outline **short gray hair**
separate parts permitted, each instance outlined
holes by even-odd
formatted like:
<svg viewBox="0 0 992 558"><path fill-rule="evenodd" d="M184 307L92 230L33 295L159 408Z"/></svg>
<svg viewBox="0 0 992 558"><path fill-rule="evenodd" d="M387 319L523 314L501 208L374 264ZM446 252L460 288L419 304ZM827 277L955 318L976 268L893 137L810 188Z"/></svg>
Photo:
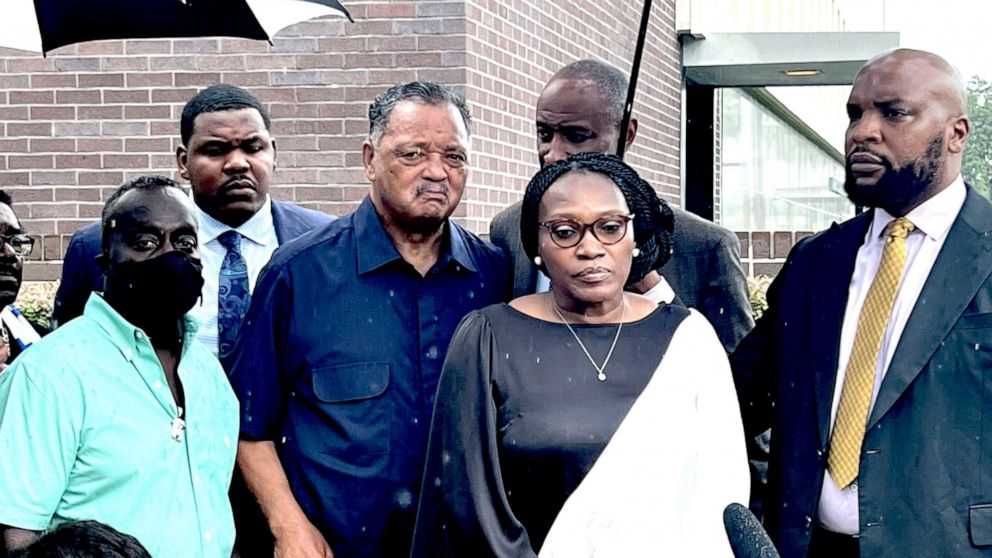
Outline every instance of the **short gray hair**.
<svg viewBox="0 0 992 558"><path fill-rule="evenodd" d="M368 111L370 128L369 133L369 140L374 146L378 146L380 140L387 130L389 118L392 111L398 103L405 101L413 101L433 105L438 105L449 103L459 111L467 132L471 134L470 126L471 118L469 110L463 97L447 87L433 82L416 81L404 84L392 86L375 98Z"/></svg>
<svg viewBox="0 0 992 558"><path fill-rule="evenodd" d="M584 59L569 64L557 71L548 83L558 80L575 80L590 81L596 85L607 110L614 123L619 126L623 116L629 83L622 71L612 65L598 60Z"/></svg>

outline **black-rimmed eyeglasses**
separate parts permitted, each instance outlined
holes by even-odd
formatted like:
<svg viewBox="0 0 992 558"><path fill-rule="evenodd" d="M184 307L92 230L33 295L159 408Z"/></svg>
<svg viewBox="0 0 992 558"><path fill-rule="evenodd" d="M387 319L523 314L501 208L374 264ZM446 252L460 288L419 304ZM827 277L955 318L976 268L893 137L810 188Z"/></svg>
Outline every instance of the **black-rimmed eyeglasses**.
<svg viewBox="0 0 992 558"><path fill-rule="evenodd" d="M635 215L617 215L603 217L590 224L585 224L569 219L560 219L539 223L540 226L548 229L550 237L554 244L562 248L570 248L580 244L587 230L591 230L595 238L604 245L611 245L616 244L622 240L626 234L628 222L633 219Z"/></svg>
<svg viewBox="0 0 992 558"><path fill-rule="evenodd" d="M25 257L31 254L34 244L34 239L26 234L18 233L19 234L4 235L0 235L0 240L2 240L3 244L10 246L11 248L18 256Z"/></svg>

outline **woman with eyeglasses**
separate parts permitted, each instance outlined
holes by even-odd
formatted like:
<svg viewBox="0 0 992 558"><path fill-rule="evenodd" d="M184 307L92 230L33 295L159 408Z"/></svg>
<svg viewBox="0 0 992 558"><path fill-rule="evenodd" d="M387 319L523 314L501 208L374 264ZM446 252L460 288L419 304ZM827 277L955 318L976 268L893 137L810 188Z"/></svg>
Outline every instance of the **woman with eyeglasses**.
<svg viewBox="0 0 992 558"><path fill-rule="evenodd" d="M524 250L550 279L550 290L470 313L455 332L443 370L435 407L412 553L412 557L544 557L731 556L721 514L728 503L748 501L749 480L740 413L726 355L710 324L701 315L678 304L657 303L623 289L666 262L671 252L672 213L645 181L614 155L583 153L543 169L530 181L523 200L521 228Z"/></svg>
<svg viewBox="0 0 992 558"><path fill-rule="evenodd" d="M0 190L0 372L24 350L49 331L44 326L28 320L14 305L21 286L24 260L31 253L34 243L34 239L26 235L12 209L13 200L7 192Z"/></svg>

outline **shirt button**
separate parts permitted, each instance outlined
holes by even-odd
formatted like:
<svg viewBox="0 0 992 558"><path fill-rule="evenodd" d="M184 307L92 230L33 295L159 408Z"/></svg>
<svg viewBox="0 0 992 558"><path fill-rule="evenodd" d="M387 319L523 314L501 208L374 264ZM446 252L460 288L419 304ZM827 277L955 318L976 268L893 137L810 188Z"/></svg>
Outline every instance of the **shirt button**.
<svg viewBox="0 0 992 558"><path fill-rule="evenodd" d="M212 534L210 531L206 531L203 536L204 540L208 542L212 540Z"/></svg>
<svg viewBox="0 0 992 558"><path fill-rule="evenodd" d="M140 331L136 331L135 333L135 337L140 340L144 338L144 334Z"/></svg>
<svg viewBox="0 0 992 558"><path fill-rule="evenodd" d="M857 493L859 488L858 489L858 484L856 481L851 483L850 487L852 491L853 492Z"/></svg>
<svg viewBox="0 0 992 558"><path fill-rule="evenodd" d="M161 381L156 380L153 385L154 388L158 390L160 390L161 389L163 385Z"/></svg>
<svg viewBox="0 0 992 558"><path fill-rule="evenodd" d="M131 361L132 359L133 353L131 349L124 349L123 354L126 360Z"/></svg>

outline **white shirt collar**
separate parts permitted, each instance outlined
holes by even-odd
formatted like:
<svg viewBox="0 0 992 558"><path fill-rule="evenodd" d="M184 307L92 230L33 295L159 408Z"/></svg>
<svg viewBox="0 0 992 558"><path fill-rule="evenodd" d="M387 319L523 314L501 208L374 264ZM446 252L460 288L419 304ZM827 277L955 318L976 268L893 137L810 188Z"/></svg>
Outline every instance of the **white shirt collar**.
<svg viewBox="0 0 992 558"><path fill-rule="evenodd" d="M245 238L259 245L265 246L274 236L268 233L274 226L271 208L272 204L270 195L266 195L265 201L259 210L249 219L239 227L233 228L222 223L205 212L194 203L199 224L199 240L201 245L205 245L230 230L235 230Z"/></svg>
<svg viewBox="0 0 992 558"><path fill-rule="evenodd" d="M948 187L909 212L906 216L915 226L919 230L933 240L940 241L946 236L964 203L967 193L963 179L960 174ZM869 238L877 238L881 236L888 224L896 218L882 208L876 208Z"/></svg>
<svg viewBox="0 0 992 558"><path fill-rule="evenodd" d="M664 303L669 304L675 299L675 293L667 281L663 276L659 276L659 282L654 286L643 294L643 296L647 297L657 304Z"/></svg>

